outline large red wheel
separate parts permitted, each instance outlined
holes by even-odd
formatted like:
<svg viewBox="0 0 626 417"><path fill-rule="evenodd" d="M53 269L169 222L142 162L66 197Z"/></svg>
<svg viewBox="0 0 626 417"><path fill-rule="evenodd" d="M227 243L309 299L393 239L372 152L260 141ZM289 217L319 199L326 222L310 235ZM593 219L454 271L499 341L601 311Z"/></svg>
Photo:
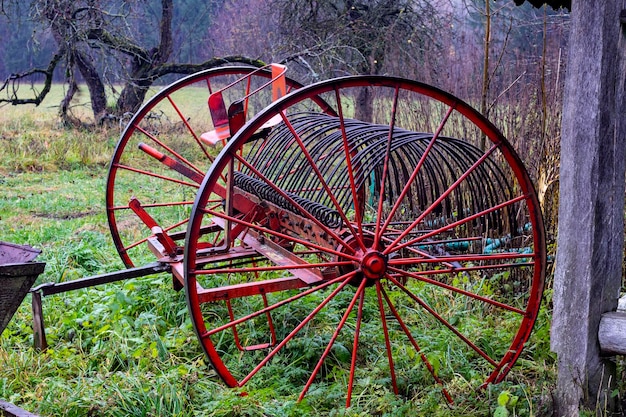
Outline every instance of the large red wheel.
<svg viewBox="0 0 626 417"><path fill-rule="evenodd" d="M214 125L209 110L208 101L210 94L230 86L221 93L225 107L248 96L242 103L244 112L250 117L272 102L272 72L268 70L241 66L228 66L199 72L175 82L160 91L146 102L138 112L134 114L123 131L112 158L106 186L106 208L111 233L118 252L127 267L143 264L155 258L148 248L148 240L154 241L158 251L177 252L184 236L191 207L197 191L206 171L221 148L221 142L214 146L203 140L203 136L221 127ZM301 87L299 83L287 78L285 83L288 91ZM155 224L162 230L160 242L154 238L153 228Z"/></svg>
<svg viewBox="0 0 626 417"><path fill-rule="evenodd" d="M185 281L189 308L196 333L215 370L229 386L271 386L277 389L300 384L300 399L308 393L341 388L350 406L356 395L368 397L382 386L407 397L416 396L425 384L440 390L447 401L453 402L457 388L502 381L521 354L536 319L543 290L546 256L542 216L531 181L512 147L492 124L462 101L435 88L416 82L388 77L366 76L331 80L300 89L268 107L243 128L220 153L206 175L193 206L185 246ZM258 136L259 128L279 116L282 122L266 135ZM321 112L313 98L330 104L336 116ZM488 145L484 150L476 147L486 136ZM370 102L358 111L355 102Z"/></svg>

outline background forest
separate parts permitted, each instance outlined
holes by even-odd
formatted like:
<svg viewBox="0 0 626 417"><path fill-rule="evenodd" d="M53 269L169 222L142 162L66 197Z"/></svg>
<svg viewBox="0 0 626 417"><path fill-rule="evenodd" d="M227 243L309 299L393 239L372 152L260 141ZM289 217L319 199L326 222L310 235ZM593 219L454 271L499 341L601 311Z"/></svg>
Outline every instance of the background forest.
<svg viewBox="0 0 626 417"><path fill-rule="evenodd" d="M117 269L121 266L107 237L106 218L101 212L106 166L123 125L147 97L176 79L199 70L232 63L259 65L272 62L285 63L289 76L305 85L333 77L355 74L380 74L401 76L434 85L470 103L497 126L521 156L535 184L544 213L550 255L554 254L558 189L560 114L568 35L568 11L515 5L514 0L360 0L328 1L289 0L136 1L0 0L0 106L4 106L0 122L0 173L4 174L0 204L0 239L43 248L40 258L48 264L42 281L66 280ZM551 408L550 391L554 383L554 360L548 344L552 267L549 263L545 301L530 350L534 358L520 360L522 368L508 382L479 393L468 393L454 409L442 403L440 397L428 392L412 403L387 395L379 399L367 397L349 410L333 407L333 396L316 395L300 404L292 397L274 399L273 388L258 386L251 391L259 402L252 402L223 386L209 370L191 334L183 294L177 294L171 309L171 284L160 279L133 282L96 292L90 290L52 299L45 304L53 348L43 356L31 349L30 313L26 301L0 341L0 397L43 415L211 415L215 416L338 415L546 415ZM40 194L49 189L58 190L59 198L47 199ZM100 315L113 325L98 323Z"/></svg>
<svg viewBox="0 0 626 417"><path fill-rule="evenodd" d="M136 111L151 86L164 85L186 74L228 62L236 62L256 65L272 62L287 63L291 77L305 84L333 77L352 74L381 74L402 76L431 84L458 96L473 105L490 120L494 120L526 161L542 201L557 178L560 106L568 27L567 10L547 7L538 10L527 3L517 7L512 0L485 2L481 0L395 0L369 2L347 1L338 3L276 0L247 2L231 1L198 2L190 1L94 2L56 1L2 2L0 37L5 40L0 47L0 79L7 80L1 88L0 103L40 103L47 89L28 91L28 83L48 81L62 84L66 92L58 111L65 122L76 124L86 120L84 115L72 117L72 100L81 83L87 85L93 113L89 120L97 123ZM554 207L546 200L546 214L550 218ZM548 221L550 231L555 230L553 222Z"/></svg>

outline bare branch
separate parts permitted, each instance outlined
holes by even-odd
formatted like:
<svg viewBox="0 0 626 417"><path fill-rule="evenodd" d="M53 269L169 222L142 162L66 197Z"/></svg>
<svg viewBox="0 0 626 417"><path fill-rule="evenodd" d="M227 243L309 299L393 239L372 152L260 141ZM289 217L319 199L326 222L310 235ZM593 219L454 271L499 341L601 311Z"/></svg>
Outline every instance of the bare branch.
<svg viewBox="0 0 626 417"><path fill-rule="evenodd" d="M126 37L116 36L102 28L91 28L84 33L85 40L96 41L114 50L136 58L141 61L149 61L149 53Z"/></svg>
<svg viewBox="0 0 626 417"><path fill-rule="evenodd" d="M13 105L30 104L34 104L37 106L41 103L49 92L51 87L54 71L57 65L66 53L62 47L53 57L46 69L35 68L22 73L12 74L6 79L0 88L0 92L5 91L7 95L7 98L0 98L0 103L9 103ZM45 76L44 85L41 91L35 95L37 97L24 99L18 97L18 93L20 85L20 81L36 74L41 74Z"/></svg>
<svg viewBox="0 0 626 417"><path fill-rule="evenodd" d="M173 46L172 28L173 12L174 6L173 8L172 0L162 0L162 17L160 23L160 43L156 55L155 60L159 65L167 61L172 52Z"/></svg>
<svg viewBox="0 0 626 417"><path fill-rule="evenodd" d="M153 70L151 74L155 79L168 74L183 74L188 75L198 71L216 67L227 64L241 63L257 67L261 67L267 65L262 60L236 55L217 58L213 58L198 64L180 64L173 63L161 65Z"/></svg>

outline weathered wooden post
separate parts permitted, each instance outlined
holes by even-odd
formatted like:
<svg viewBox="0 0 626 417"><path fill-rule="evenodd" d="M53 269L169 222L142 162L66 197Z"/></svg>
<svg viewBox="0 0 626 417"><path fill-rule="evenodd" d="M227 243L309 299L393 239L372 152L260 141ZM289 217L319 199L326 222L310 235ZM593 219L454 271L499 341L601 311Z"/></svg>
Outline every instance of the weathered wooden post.
<svg viewBox="0 0 626 417"><path fill-rule="evenodd" d="M578 416L581 405L598 411L615 405L610 396L610 387L615 377L615 364L609 357L602 355L598 338L599 325L602 314L616 308L621 283L624 240L624 212L626 133L625 76L625 33L620 21L620 12L626 8L626 0L604 0L600 1L572 0L570 41L563 109L560 180L560 203L551 346L558 356L558 375L556 399L557 416Z"/></svg>

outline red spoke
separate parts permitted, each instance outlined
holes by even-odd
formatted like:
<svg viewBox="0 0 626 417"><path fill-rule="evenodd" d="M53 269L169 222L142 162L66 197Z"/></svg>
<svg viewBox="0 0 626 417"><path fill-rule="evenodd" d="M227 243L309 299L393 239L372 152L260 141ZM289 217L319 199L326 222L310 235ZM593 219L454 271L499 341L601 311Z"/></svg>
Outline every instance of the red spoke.
<svg viewBox="0 0 626 417"><path fill-rule="evenodd" d="M420 276L427 275L455 274L461 272L476 271L494 269L518 268L525 267L535 267L535 262L520 262L518 263L509 263L489 265L480 265L457 267L452 267L445 269L437 269L423 270L419 272Z"/></svg>
<svg viewBox="0 0 626 417"><path fill-rule="evenodd" d="M151 236L148 236L148 237L141 239L123 247L123 252L129 251L128 250L140 245L141 244L147 242L148 240Z"/></svg>
<svg viewBox="0 0 626 417"><path fill-rule="evenodd" d="M509 200L477 213L459 220L410 240L401 244L396 244L400 241L400 237L396 238L392 244L384 250L384 254L388 254L400 250L405 247L414 245L436 235L464 224L513 204L525 200L528 196L522 195ZM405 236L408 234L406 230L401 236ZM412 229L416 224L411 226Z"/></svg>
<svg viewBox="0 0 626 417"><path fill-rule="evenodd" d="M305 269L333 267L353 265L351 261L340 261L338 262L331 262L304 264L276 265L272 266L243 268L221 268L197 270L191 271L195 274L201 275L225 273L247 273L256 272L279 271L297 269Z"/></svg>
<svg viewBox="0 0 626 417"><path fill-rule="evenodd" d="M137 173L148 176L183 185L199 189L200 185L196 183L191 183L180 180L151 172L150 171L142 170L128 166L119 164L113 164L118 169L122 169Z"/></svg>
<svg viewBox="0 0 626 417"><path fill-rule="evenodd" d="M383 217L383 205L385 193L385 184L388 173L389 165L389 161L391 154L391 143L393 138L393 134L397 110L397 105L399 94L399 88L397 85L395 88L392 109L391 119L383 164L382 177L380 183L379 198L376 215L376 224L374 242L373 247L378 247L383 229L381 227L381 220Z"/></svg>
<svg viewBox="0 0 626 417"><path fill-rule="evenodd" d="M389 253L388 250L398 244L403 239L428 215L453 191L479 166L498 148L498 145L494 145L467 170L439 197L410 224L405 231L398 236L390 246L386 249L385 254Z"/></svg>
<svg viewBox="0 0 626 417"><path fill-rule="evenodd" d="M157 203L146 204L142 204L142 207L146 208L161 207L179 206L186 205L191 205L195 202L191 201L183 201L179 202ZM130 206L126 205L124 206L118 206L110 207L109 210L117 211L120 210L130 210Z"/></svg>
<svg viewBox="0 0 626 417"><path fill-rule="evenodd" d="M432 316L450 330L473 350L493 366L497 368L498 363L494 360L466 337L451 324L441 316L433 309L429 306L420 298L414 294L404 285L392 276L387 274L388 279L394 283L397 286L406 294L423 308L429 312Z"/></svg>
<svg viewBox="0 0 626 417"><path fill-rule="evenodd" d="M282 306L290 303L310 294L342 281L349 277L350 279L357 273L353 271L353 272L340 276L311 288L279 302L255 312L210 330L204 332L200 337L205 338L209 337L215 334L254 318L258 316L274 310ZM259 284L260 285L265 281L260 281Z"/></svg>
<svg viewBox="0 0 626 417"><path fill-rule="evenodd" d="M194 170L203 176L206 173L200 169L169 146L165 144L160 140L156 137L139 126L134 124L134 127L150 139L174 156Z"/></svg>
<svg viewBox="0 0 626 417"><path fill-rule="evenodd" d="M398 197L389 214L381 230L386 230L395 214L409 190L413 182L417 176L424 162L438 138L454 108L454 106L450 106L435 132L432 138L424 151L412 173Z"/></svg>
<svg viewBox="0 0 626 417"><path fill-rule="evenodd" d="M376 279L376 288L378 303L385 340L385 343L389 365L393 389L396 396L399 392L396 379L395 370L391 348L387 323L385 315L384 308L381 295L381 281Z"/></svg>
<svg viewBox="0 0 626 417"><path fill-rule="evenodd" d="M339 284L337 288L330 293L311 313L304 318L302 322L291 331L268 355L244 378L240 381L238 385L241 386L245 385L259 370L289 342L296 334L324 308L349 282L352 274L347 274L348 276L344 281Z"/></svg>
<svg viewBox="0 0 626 417"><path fill-rule="evenodd" d="M248 77L244 96L245 97L244 102L244 113L247 117L248 111L249 98L251 94L250 92L251 90L252 77Z"/></svg>
<svg viewBox="0 0 626 417"><path fill-rule="evenodd" d="M383 287L382 289L382 293L391 311L411 343L435 381L438 384L442 387L442 392L449 404L453 403L451 396L445 388L443 382L436 373L432 365L424 353L423 353L415 339L392 303Z"/></svg>
<svg viewBox="0 0 626 417"><path fill-rule="evenodd" d="M527 313L525 311L504 303L482 296L478 294L449 285L423 276L419 273L414 273L401 270L393 267L388 268L398 274L408 277L433 285L446 289L451 291L483 302L523 316Z"/></svg>
<svg viewBox="0 0 626 417"><path fill-rule="evenodd" d="M299 135L283 111L281 111L280 114L285 124L289 129L300 148L304 156L315 173L322 186L333 203L338 213L358 243L362 250L366 249L364 244L350 222L347 218L342 208L336 199L334 194L324 179L322 174L317 166Z"/></svg>
<svg viewBox="0 0 626 417"><path fill-rule="evenodd" d="M353 351L351 357L350 374L349 379L347 396L346 401L346 408L350 407L352 393L354 381L358 347L359 343L360 328L361 326L363 314L364 296L364 290L360 295L359 303L357 313L356 325L355 330L353 344Z"/></svg>
<svg viewBox="0 0 626 417"><path fill-rule="evenodd" d="M338 336L355 304L357 300L363 294L367 280L363 279L352 299L327 345L324 352L320 357L316 365L300 395L297 401L301 401L304 397L310 386L315 378Z"/></svg>
<svg viewBox="0 0 626 417"><path fill-rule="evenodd" d="M416 258L420 260L424 258L430 259L436 259L435 255L432 255L424 251L419 250L414 247L410 247L406 248L407 251L418 255L421 255L423 258ZM391 239L384 236L382 238L383 241L388 243L391 242ZM441 262L450 268L454 267L452 264L443 262ZM405 257L400 259L413 259L415 258L408 258ZM399 259L393 259L393 257L390 261L395 260L393 261L398 261ZM398 264L400 263L395 263Z"/></svg>
<svg viewBox="0 0 626 417"><path fill-rule="evenodd" d="M123 250L126 251L135 247L143 243L147 242L149 238L153 236L152 233L151 235L147 237L133 243L124 246ZM181 221L170 226L162 230L165 232L168 232L188 222L190 218L186 218Z"/></svg>
<svg viewBox="0 0 626 417"><path fill-rule="evenodd" d="M520 259L531 258L537 255L533 253L504 252L503 253L491 254L450 255L446 256L431 256L423 258L407 258L389 259L389 265L411 265L427 263L440 263L463 262L469 262L473 261L480 262L499 260Z"/></svg>
<svg viewBox="0 0 626 417"><path fill-rule="evenodd" d="M209 201L206 203L213 203L213 205L208 209L214 210L218 208L222 207L222 201Z"/></svg>
<svg viewBox="0 0 626 417"><path fill-rule="evenodd" d="M452 243L463 243L467 242L468 243L474 241L480 241L484 239L483 237L480 236L468 237L455 238L436 240L430 240L421 244L424 246L434 246L442 244L444 245Z"/></svg>
<svg viewBox="0 0 626 417"><path fill-rule="evenodd" d="M355 211L355 217L358 231L360 232L357 237L358 241L362 243L363 239L362 221L361 217L360 204L356 187L356 183L354 177L354 170L352 165L351 150L350 150L346 131L341 98L338 88L335 88L335 93L342 136L343 145L348 173L349 174L350 186L354 203ZM364 249L363 245L361 249Z"/></svg>
<svg viewBox="0 0 626 417"><path fill-rule="evenodd" d="M169 94L166 97L178 115L180 119L185 125L189 132L193 137L195 141L202 151L205 156L208 160L208 161L212 163L213 159L208 152L205 145L201 142L199 138L189 123L188 119L184 116L179 108L175 103Z"/></svg>
<svg viewBox="0 0 626 417"><path fill-rule="evenodd" d="M186 218L174 224L163 229L164 232L168 232L173 229L182 225L189 222L189 218ZM145 205L144 207L146 207Z"/></svg>

